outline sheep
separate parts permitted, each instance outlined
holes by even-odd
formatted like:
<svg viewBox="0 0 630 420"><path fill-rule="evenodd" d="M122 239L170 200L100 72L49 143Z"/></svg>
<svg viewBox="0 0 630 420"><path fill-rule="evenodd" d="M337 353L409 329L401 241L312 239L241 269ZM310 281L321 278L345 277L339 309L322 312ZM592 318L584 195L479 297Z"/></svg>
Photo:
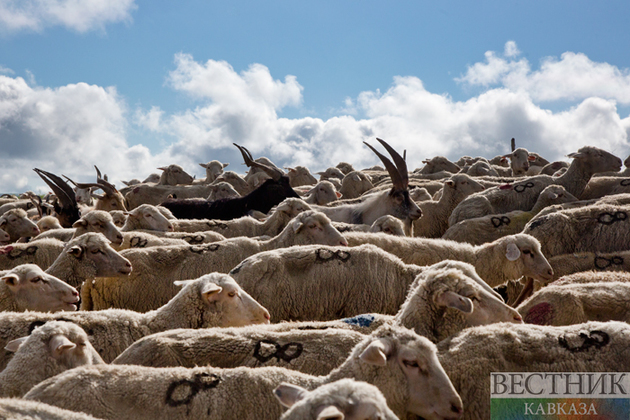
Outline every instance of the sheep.
<svg viewBox="0 0 630 420"><path fill-rule="evenodd" d="M432 238L438 238L442 236L448 228L448 218L454 208L465 198L469 195L486 189L482 185L466 174L455 174L448 180L444 182L443 193L439 201L427 201L417 204L422 212L422 217L413 222L413 236Z"/></svg>
<svg viewBox="0 0 630 420"><path fill-rule="evenodd" d="M252 324L264 324L269 322L269 312L238 286L235 281L225 274L212 273L193 280L181 281L176 283L182 287L173 299L158 309L144 314L127 310L113 309L98 311L82 311L58 313L27 312L21 313L10 312L0 313L0 345L4 348L7 342L26 335L35 327L52 320L61 320L75 323L87 332L94 347L105 362L109 363L135 341L147 335L176 328L200 328L242 326ZM10 357L9 353L0 350L0 370L5 367Z"/></svg>
<svg viewBox="0 0 630 420"><path fill-rule="evenodd" d="M303 166L296 166L293 168L284 168L288 170L288 175L290 182L291 187L295 188L296 187L304 185L312 185L317 183L317 179L313 176L307 168Z"/></svg>
<svg viewBox="0 0 630 420"><path fill-rule="evenodd" d="M180 165L172 164L165 167L160 167L156 169L163 171L157 184L160 185L176 185L180 184L189 185L193 183L193 176L189 175Z"/></svg>
<svg viewBox="0 0 630 420"><path fill-rule="evenodd" d="M594 177L589 181L580 197L581 200L597 199L609 195L624 193L630 193L630 178L626 177L605 177Z"/></svg>
<svg viewBox="0 0 630 420"><path fill-rule="evenodd" d="M314 329L304 330L276 331L266 326L257 325L235 328L182 329L166 331L146 336L132 344L114 360L112 364L149 366L154 367L182 367L210 366L222 368L232 368L241 366L254 367L278 366L314 375L325 375L342 364L347 358L352 348L366 336L356 331L330 328L323 330Z"/></svg>
<svg viewBox="0 0 630 420"><path fill-rule="evenodd" d="M10 236L7 232L2 229L0 229L0 245L5 245L11 242L10 240Z"/></svg>
<svg viewBox="0 0 630 420"><path fill-rule="evenodd" d="M21 199L9 202L0 206L0 216L10 210L17 209L22 209L26 211L34 208L35 206L29 197L26 199Z"/></svg>
<svg viewBox="0 0 630 420"><path fill-rule="evenodd" d="M564 276L553 282L549 285L558 285L556 286L572 284L611 282L630 282L630 273L626 272L605 272L590 270L592 271L587 271L579 272Z"/></svg>
<svg viewBox="0 0 630 420"><path fill-rule="evenodd" d="M56 277L46 273L35 264L23 264L0 274L0 311L11 311L15 312L32 311L50 312L63 311L76 311L79 300L79 294L76 289Z"/></svg>
<svg viewBox="0 0 630 420"><path fill-rule="evenodd" d="M345 174L340 170L334 167L330 167L325 170L326 171L320 172L316 172L316 174L320 175L320 181L327 180L331 180L329 179L334 178L340 181L344 178Z"/></svg>
<svg viewBox="0 0 630 420"><path fill-rule="evenodd" d="M522 232L528 222L534 217L543 209L550 205L571 202L576 202L577 198L570 194L561 185L550 185L541 192L534 206L531 210L526 212L518 210L506 213L491 215L463 220L452 226L447 229L442 236L443 239L465 242L475 245L480 245L484 243L491 242L501 237Z"/></svg>
<svg viewBox="0 0 630 420"><path fill-rule="evenodd" d="M63 229L57 218L53 216L44 216L37 221L36 224L39 229L41 233L51 230L59 229Z"/></svg>
<svg viewBox="0 0 630 420"><path fill-rule="evenodd" d="M472 195L463 200L453 211L449 219L449 227L464 219L483 216L487 214L500 213L516 210L528 211L533 207L540 192L549 185L554 184L562 185L568 192L577 197L581 196L583 191L593 174L621 167L621 160L617 157L596 147L586 146L579 149L577 153L572 153L568 156L574 159L566 173L556 178L545 175L538 175L520 180L511 184L490 188L486 190Z"/></svg>
<svg viewBox="0 0 630 420"><path fill-rule="evenodd" d="M549 163L544 166L539 173L539 174L548 175L552 175L562 168L568 168L569 166L570 165L566 162L562 161L556 161Z"/></svg>
<svg viewBox="0 0 630 420"><path fill-rule="evenodd" d="M618 251L620 252L608 253L585 252L557 255L549 258L549 262L553 269L554 273L554 280L575 273L594 270L595 271L630 271L630 251Z"/></svg>
<svg viewBox="0 0 630 420"><path fill-rule="evenodd" d="M562 327L540 326L527 324L519 325L502 323L466 329L455 336L438 343L438 353L439 359L460 395L466 409L464 418L483 420L491 418L490 403L491 373L504 372L626 372L630 355L630 325L620 322L590 322L588 323Z"/></svg>
<svg viewBox="0 0 630 420"><path fill-rule="evenodd" d="M109 245L109 241L100 233L94 233L90 232L76 238L67 243L61 254L57 257L50 267L45 272L59 278L74 287L80 288L84 281L101 276L128 276L132 270L130 262L118 253Z"/></svg>
<svg viewBox="0 0 630 420"><path fill-rule="evenodd" d="M352 171L343 177L341 187L339 191L345 199L357 198L366 192L372 189L373 185L368 175L360 171Z"/></svg>
<svg viewBox="0 0 630 420"><path fill-rule="evenodd" d="M267 174L263 172L257 172L251 176L247 178L247 183L251 192L263 184L266 180L271 179L271 177Z"/></svg>
<svg viewBox="0 0 630 420"><path fill-rule="evenodd" d="M143 230L126 233L125 237L129 237L131 242L134 237L138 238L139 243L131 247L142 247L141 244L145 239L149 242L155 242L155 239L149 237L149 235L153 237L162 238L168 240L182 240L189 244L194 245L217 242L227 239L225 236L213 231L185 232L171 232L149 231L144 231Z"/></svg>
<svg viewBox="0 0 630 420"><path fill-rule="evenodd" d="M388 405L397 416L404 418L408 413L427 418L458 418L463 411L461 401L438 362L434 344L412 332L401 327L383 326L356 345L348 359L337 369L326 376L312 376L278 367L222 369L207 367L187 369L179 367L158 369L138 366L106 365L80 367L44 381L29 391L25 398L53 404L66 409L80 409L96 416L103 415L116 419L141 418L164 419L204 418L213 419L239 418L274 419L280 417L282 410L271 391L284 381L310 389L348 377L375 385L384 395ZM238 403L234 403L233 396L237 396ZM88 408L85 401L90 401Z"/></svg>
<svg viewBox="0 0 630 420"><path fill-rule="evenodd" d="M224 169L230 164L228 163L222 163L216 160L213 160L207 163L199 163L199 166L203 167L206 171L206 177L203 183L208 184L214 182L216 178L222 174Z"/></svg>
<svg viewBox="0 0 630 420"><path fill-rule="evenodd" d="M221 181L210 186L210 194L205 198L209 201L214 201L223 199L236 198L241 196L234 188L231 184Z"/></svg>
<svg viewBox="0 0 630 420"><path fill-rule="evenodd" d="M106 176L102 179L100 170L95 166L97 174L97 183L75 183L78 188L88 189L89 188L100 189L105 193L102 195L91 194L97 199L93 209L106 211L108 212L112 210L120 210L124 211L127 210L125 198L116 188L113 184L109 183Z"/></svg>
<svg viewBox="0 0 630 420"><path fill-rule="evenodd" d="M124 211L118 210L114 210L109 212L112 217L112 220L115 226L119 228L123 227L126 221L126 216Z"/></svg>
<svg viewBox="0 0 630 420"><path fill-rule="evenodd" d="M346 162L339 162L335 167L341 171L344 175L346 175L351 172L355 171L355 170L351 164Z"/></svg>
<svg viewBox="0 0 630 420"><path fill-rule="evenodd" d="M131 231L133 232L126 232L120 245L114 247L115 250L119 251L132 248L144 248L160 246L187 245L191 244L183 239L156 236L151 233L147 232ZM204 243L200 234L200 241L195 243Z"/></svg>
<svg viewBox="0 0 630 420"><path fill-rule="evenodd" d="M0 247L0 270L7 270L23 264L35 264L43 269L47 269L57 258L62 252L67 243L56 239L51 238L47 239L40 239L25 243L18 243L2 247Z"/></svg>
<svg viewBox="0 0 630 420"><path fill-rule="evenodd" d="M33 169L40 177L53 191L57 198L53 205L56 216L62 226L68 228L72 226L72 224L80 218L80 212L73 189L62 179L56 175L36 168Z"/></svg>
<svg viewBox="0 0 630 420"><path fill-rule="evenodd" d="M549 257L577 252L613 252L630 249L630 237L626 233L630 227L630 221L628 217L629 207L603 204L559 211L531 219L522 231L535 237L541 242L543 253Z"/></svg>
<svg viewBox="0 0 630 420"><path fill-rule="evenodd" d="M168 185L146 184L140 184L129 188L124 195L126 204L126 208L130 210L140 205L145 204L159 205L170 197L183 199L184 198L196 198L201 199L210 195L215 187L211 184L180 185L172 186ZM243 193L237 188L237 190L241 195ZM227 171L222 177L228 173ZM216 182L220 182L218 179Z"/></svg>
<svg viewBox="0 0 630 420"><path fill-rule="evenodd" d="M202 218L228 220L244 216L250 211L257 210L266 213L273 207L289 197L299 197L289 184L289 179L281 170L255 162L248 150L235 144L240 150L247 165L251 167L261 168L272 177L255 190L244 197L208 202L204 200L188 200L168 199L162 205L172 211L177 218L184 219L204 219Z"/></svg>
<svg viewBox="0 0 630 420"><path fill-rule="evenodd" d="M472 177L481 176L492 176L496 177L500 176L500 175L496 168L491 165L485 160L480 160L473 163L469 166L467 165L461 169L461 173L467 174Z"/></svg>
<svg viewBox="0 0 630 420"><path fill-rule="evenodd" d="M432 200L432 196L431 195L426 188L422 187L418 187L410 189L410 196L415 202L428 201Z"/></svg>
<svg viewBox="0 0 630 420"><path fill-rule="evenodd" d="M527 323L542 325L552 325L557 326L583 323L590 320L601 321L630 321L630 313L628 309L628 299L630 295L630 282L623 282L610 281L604 282L569 283L557 285L550 284L535 293L517 308Z"/></svg>
<svg viewBox="0 0 630 420"><path fill-rule="evenodd" d="M126 213L126 220L124 225L120 231L127 232L139 229L161 231L173 231L173 225L162 213L157 207L149 204L143 204Z"/></svg>
<svg viewBox="0 0 630 420"><path fill-rule="evenodd" d="M305 194L309 196L305 200L306 203L311 204L321 205L325 205L331 202L338 200L342 195L341 193L337 192L334 186L331 182L327 181L320 181L312 188Z"/></svg>
<svg viewBox="0 0 630 420"><path fill-rule="evenodd" d="M239 175L235 172L231 171L226 171L215 179L214 183L222 182L226 182L232 185L235 190L242 196L249 194L252 191L250 185Z"/></svg>
<svg viewBox="0 0 630 420"><path fill-rule="evenodd" d="M123 280L104 277L95 279L82 288L82 309L103 309L111 307L130 309L142 312L154 309L162 305L176 293L172 281L193 278L211 272L228 272L244 259L259 252L295 245L303 245L317 243L328 245L345 245L346 241L341 234L332 227L325 215L312 211L306 211L295 217L278 236L266 241L259 241L245 237L228 239L220 242L194 246L175 246L125 250L120 253L130 260L134 270L130 277Z"/></svg>
<svg viewBox="0 0 630 420"><path fill-rule="evenodd" d="M264 235L275 236L279 234L290 220L298 214L311 208L304 200L297 198L287 198L278 204L275 211L263 223L251 217L247 216L235 219L222 221L204 219L190 220L186 219L180 220L175 220L172 222L175 232L181 232L215 231L228 238L240 236L247 236L251 237Z"/></svg>
<svg viewBox="0 0 630 420"><path fill-rule="evenodd" d="M33 386L46 379L73 368L80 366L99 364L105 363L91 344L84 330L80 327L70 322L60 321L51 321L33 330L30 335L10 341L4 349L16 353L4 370L0 374L0 397L21 397L29 391Z"/></svg>
<svg viewBox="0 0 630 420"><path fill-rule="evenodd" d="M380 217L373 222L372 225L358 224L353 224L338 222L332 222L333 226L342 233L349 232L374 232L372 233L382 232L393 235L400 236L406 236L403 222L395 217L388 215Z"/></svg>
<svg viewBox="0 0 630 420"><path fill-rule="evenodd" d="M17 208L9 210L0 216L0 226L5 232L9 234L9 242L15 242L22 237L33 237L39 234L39 229L35 223L29 219L25 210Z"/></svg>
<svg viewBox="0 0 630 420"><path fill-rule="evenodd" d="M493 242L478 246L441 239L421 238L404 238L381 234L351 233L343 234L351 247L366 243L371 243L401 258L406 264L427 265L433 264L446 259L453 259L471 263L483 279L492 287L499 285L510 279L515 279L525 276L531 277L545 283L552 279L553 272L551 267L541 251L541 245L536 238L525 234L508 235Z"/></svg>
<svg viewBox="0 0 630 420"><path fill-rule="evenodd" d="M441 156L435 156L435 157L421 161L426 165L416 173L423 174L429 174L444 171L455 173L459 172L461 168L449 160L445 157Z"/></svg>
<svg viewBox="0 0 630 420"><path fill-rule="evenodd" d="M99 420L94 417L84 413L70 411L61 409L47 404L15 398L0 398L0 418L14 420Z"/></svg>
<svg viewBox="0 0 630 420"><path fill-rule="evenodd" d="M352 420L377 419L382 420L396 420L400 419L389 408L383 394L375 386L348 378L320 386L312 392L301 387L287 383L281 383L273 392L282 404L290 409L281 416L280 420L321 420L325 419Z"/></svg>
<svg viewBox="0 0 630 420"><path fill-rule="evenodd" d="M515 177L519 176L526 175L530 167L530 161L537 159L533 156L530 157L529 152L523 148L517 148L510 153L503 156L510 159L510 166L512 174L511 175Z"/></svg>
<svg viewBox="0 0 630 420"><path fill-rule="evenodd" d="M100 210L92 210L84 215L72 225L72 228L63 229L56 229L46 232L41 233L34 239L41 240L39 239L54 238L67 242L86 233L91 232L102 233L110 241L116 245L121 245L123 238L122 233L114 223L112 217L108 212Z"/></svg>

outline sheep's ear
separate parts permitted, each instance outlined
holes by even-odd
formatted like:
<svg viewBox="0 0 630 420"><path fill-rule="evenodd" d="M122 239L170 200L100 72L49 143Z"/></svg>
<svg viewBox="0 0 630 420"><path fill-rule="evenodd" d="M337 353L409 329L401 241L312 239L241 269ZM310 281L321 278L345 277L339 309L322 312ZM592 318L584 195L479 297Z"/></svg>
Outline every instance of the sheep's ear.
<svg viewBox="0 0 630 420"><path fill-rule="evenodd" d="M378 339L369 344L359 357L363 361L369 364L380 366L385 366L387 362L387 356L391 351L391 346L388 342L383 339Z"/></svg>
<svg viewBox="0 0 630 420"><path fill-rule="evenodd" d="M303 399L309 392L305 389L299 386L283 382L273 391L275 396L283 406L288 408L293 406L297 402Z"/></svg>
<svg viewBox="0 0 630 420"><path fill-rule="evenodd" d="M223 163L223 168L226 168L229 164L230 163Z"/></svg>
<svg viewBox="0 0 630 420"><path fill-rule="evenodd" d="M173 282L174 285L184 287L189 284L195 281L193 280L177 280Z"/></svg>
<svg viewBox="0 0 630 420"><path fill-rule="evenodd" d="M205 284L202 289L201 292L202 296L209 302L211 302L217 300L219 294L223 289L219 286L214 283L210 283Z"/></svg>
<svg viewBox="0 0 630 420"><path fill-rule="evenodd" d="M450 180L446 180L444 184L452 188L456 187L455 186L455 185L454 181Z"/></svg>
<svg viewBox="0 0 630 420"><path fill-rule="evenodd" d="M9 273L1 278L1 279L7 286L11 288L17 285L19 281L19 277L15 274L13 273Z"/></svg>
<svg viewBox="0 0 630 420"><path fill-rule="evenodd" d="M518 247L515 243L512 242L507 245L506 250L506 258L510 261L514 261L518 259L520 257L521 253Z"/></svg>
<svg viewBox="0 0 630 420"><path fill-rule="evenodd" d="M535 161L536 159L536 157L534 156L528 156L528 160L531 161Z"/></svg>
<svg viewBox="0 0 630 420"><path fill-rule="evenodd" d="M83 250L80 246L77 245L73 246L65 252L77 258L80 258L83 254Z"/></svg>
<svg viewBox="0 0 630 420"><path fill-rule="evenodd" d="M335 192L337 197L337 198L341 198L342 197L342 193L341 193L337 191Z"/></svg>
<svg viewBox="0 0 630 420"><path fill-rule="evenodd" d="M317 417L317 420L344 420L345 416L344 415L336 406L332 405L325 408L321 411Z"/></svg>
<svg viewBox="0 0 630 420"><path fill-rule="evenodd" d="M16 352L21 344L28 339L28 336L27 336L16 339L12 340L13 341L8 342L4 349L10 352Z"/></svg>
<svg viewBox="0 0 630 420"><path fill-rule="evenodd" d="M168 168L163 167L160 167L156 168L163 171L167 169Z"/></svg>
<svg viewBox="0 0 630 420"><path fill-rule="evenodd" d="M76 347L76 344L71 341L64 335L59 334L52 337L49 343L49 347L50 351L53 356L59 356L63 353Z"/></svg>
<svg viewBox="0 0 630 420"><path fill-rule="evenodd" d="M472 300L468 298L460 295L452 291L445 291L436 297L435 300L436 304L447 307L456 309L464 313L471 313L473 310L473 305Z"/></svg>
<svg viewBox="0 0 630 420"><path fill-rule="evenodd" d="M87 225L88 224L86 220L82 219L80 219L73 223L72 227L74 228L83 227L85 228Z"/></svg>
<svg viewBox="0 0 630 420"><path fill-rule="evenodd" d="M9 221L5 218L1 218L0 221L0 227L6 225L8 222Z"/></svg>
<svg viewBox="0 0 630 420"><path fill-rule="evenodd" d="M296 233L300 231L303 228L304 224L303 222L295 222L293 225L293 229L294 233Z"/></svg>
<svg viewBox="0 0 630 420"><path fill-rule="evenodd" d="M580 158L585 156L585 154L577 152L572 152L574 153L570 153L567 155L566 156L570 158Z"/></svg>
<svg viewBox="0 0 630 420"><path fill-rule="evenodd" d="M200 166L204 168L207 168L207 164L203 163L199 163L199 167Z"/></svg>
<svg viewBox="0 0 630 420"><path fill-rule="evenodd" d="M319 175L322 176L320 175L325 175L325 172L320 172L322 171L318 172L315 172L315 174Z"/></svg>

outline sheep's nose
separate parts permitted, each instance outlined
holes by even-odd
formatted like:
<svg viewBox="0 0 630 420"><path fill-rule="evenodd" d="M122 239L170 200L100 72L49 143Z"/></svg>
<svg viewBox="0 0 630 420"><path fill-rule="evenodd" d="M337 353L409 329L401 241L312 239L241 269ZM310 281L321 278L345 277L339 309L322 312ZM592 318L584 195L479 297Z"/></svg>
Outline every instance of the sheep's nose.
<svg viewBox="0 0 630 420"><path fill-rule="evenodd" d="M515 321L519 322L523 322L523 320L520 314L515 314L513 318Z"/></svg>
<svg viewBox="0 0 630 420"><path fill-rule="evenodd" d="M74 290L72 292L72 296L75 297L79 297L79 295L78 291Z"/></svg>
<svg viewBox="0 0 630 420"><path fill-rule="evenodd" d="M167 228L169 230L167 231L173 232L174 230L174 228L172 224L169 224Z"/></svg>
<svg viewBox="0 0 630 420"><path fill-rule="evenodd" d="M340 245L343 246L348 246L348 243L346 239L344 238L343 237L340 241Z"/></svg>

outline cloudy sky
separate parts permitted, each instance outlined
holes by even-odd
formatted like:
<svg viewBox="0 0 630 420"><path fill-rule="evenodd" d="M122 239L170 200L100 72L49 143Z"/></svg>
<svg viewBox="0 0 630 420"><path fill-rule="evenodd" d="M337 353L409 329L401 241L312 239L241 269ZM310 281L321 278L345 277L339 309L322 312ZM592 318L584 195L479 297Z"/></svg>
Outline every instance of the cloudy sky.
<svg viewBox="0 0 630 420"><path fill-rule="evenodd" d="M205 175L198 163L216 159L230 163L229 169L242 173L246 170L233 142L246 146L255 157L265 155L282 166L305 165L316 171L346 160L358 167L371 166L379 161L361 142L383 138L399 150L406 149L410 168L421 166L421 160L439 154L455 159L462 155L490 157L509 152L509 139L554 161L586 144L597 145L623 158L630 154L630 32L627 28L630 5L628 1L396 1L319 1L91 0L0 0L0 193L47 189L31 168L37 167L84 182L94 182L94 163L115 181L145 177L161 166L177 163L199 178Z"/></svg>

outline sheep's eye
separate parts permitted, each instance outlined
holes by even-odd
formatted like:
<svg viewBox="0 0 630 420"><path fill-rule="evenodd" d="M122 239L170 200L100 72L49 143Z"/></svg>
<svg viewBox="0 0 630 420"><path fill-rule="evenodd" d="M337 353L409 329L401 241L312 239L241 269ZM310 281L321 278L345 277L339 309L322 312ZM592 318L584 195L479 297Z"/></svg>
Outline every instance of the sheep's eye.
<svg viewBox="0 0 630 420"><path fill-rule="evenodd" d="M104 254L104 252L99 249L95 249L91 251L92 254L96 254L100 253Z"/></svg>
<svg viewBox="0 0 630 420"><path fill-rule="evenodd" d="M407 367L412 368L419 368L417 361L413 360L403 360L403 364Z"/></svg>
<svg viewBox="0 0 630 420"><path fill-rule="evenodd" d="M30 282L35 283L39 282L43 279L41 277L37 277L30 280L32 281Z"/></svg>
<svg viewBox="0 0 630 420"><path fill-rule="evenodd" d="M234 291L230 292L228 294L229 297L233 297L236 296L236 292Z"/></svg>
<svg viewBox="0 0 630 420"><path fill-rule="evenodd" d="M85 342L84 342L75 343L79 346L84 347L87 345Z"/></svg>
<svg viewBox="0 0 630 420"><path fill-rule="evenodd" d="M522 250L523 254L527 255L531 254L531 251L529 250L523 250L523 252Z"/></svg>

